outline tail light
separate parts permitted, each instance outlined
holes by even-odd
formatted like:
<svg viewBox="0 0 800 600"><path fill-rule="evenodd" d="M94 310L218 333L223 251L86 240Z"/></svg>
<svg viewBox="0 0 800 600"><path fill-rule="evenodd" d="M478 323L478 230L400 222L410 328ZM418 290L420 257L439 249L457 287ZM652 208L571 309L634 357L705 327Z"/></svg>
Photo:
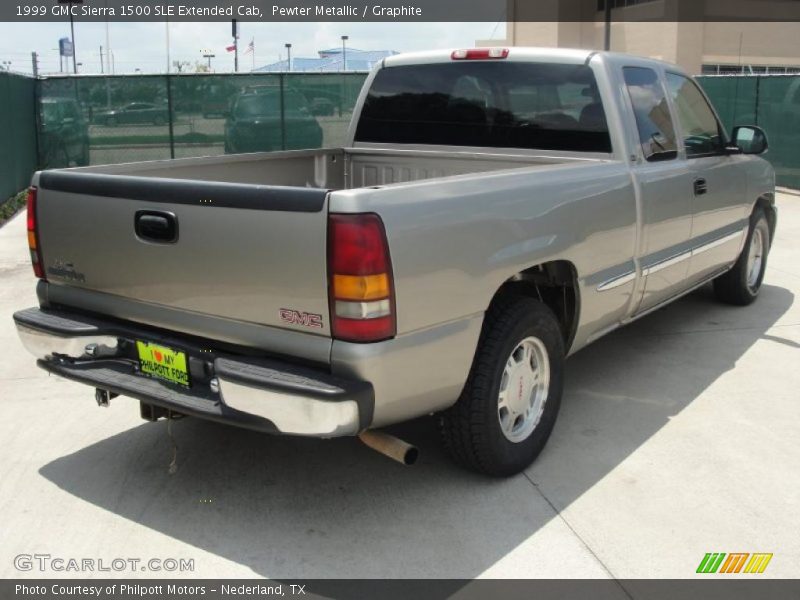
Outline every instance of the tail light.
<svg viewBox="0 0 800 600"><path fill-rule="evenodd" d="M329 218L328 256L331 322L333 337L340 340L355 342L374 342L394 337L396 330L395 305L390 257L383 223L377 214L332 214Z"/></svg>
<svg viewBox="0 0 800 600"><path fill-rule="evenodd" d="M34 273L37 278L43 279L45 278L40 245L38 235L37 208L37 188L29 187L27 194L26 204L27 222L27 234L29 250Z"/></svg>
<svg viewBox="0 0 800 600"><path fill-rule="evenodd" d="M476 48L474 49L462 49L453 51L451 55L451 60L487 60L504 59L508 57L509 53L509 48Z"/></svg>

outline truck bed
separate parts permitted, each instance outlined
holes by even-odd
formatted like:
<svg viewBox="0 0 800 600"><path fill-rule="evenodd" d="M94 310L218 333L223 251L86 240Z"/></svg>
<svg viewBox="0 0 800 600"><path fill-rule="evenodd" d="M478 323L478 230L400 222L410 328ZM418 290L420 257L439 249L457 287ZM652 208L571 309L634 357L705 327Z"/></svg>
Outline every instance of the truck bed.
<svg viewBox="0 0 800 600"><path fill-rule="evenodd" d="M70 169L70 172L232 183L242 184L299 187L337 190L407 182L458 175L499 170L600 160L609 156L570 156L564 153L507 154L500 151L489 153L484 149L454 151L450 150L403 150L361 147L261 153L154 161Z"/></svg>

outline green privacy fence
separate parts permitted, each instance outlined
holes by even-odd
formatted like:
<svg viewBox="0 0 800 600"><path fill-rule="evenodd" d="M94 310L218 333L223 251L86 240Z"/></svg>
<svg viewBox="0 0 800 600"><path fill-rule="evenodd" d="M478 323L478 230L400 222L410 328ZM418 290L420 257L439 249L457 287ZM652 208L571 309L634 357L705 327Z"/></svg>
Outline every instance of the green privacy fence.
<svg viewBox="0 0 800 600"><path fill-rule="evenodd" d="M728 130L737 125L758 125L766 131L771 146L765 157L775 168L778 185L800 189L800 76L763 75L759 76L705 76L698 79L717 109Z"/></svg>
<svg viewBox="0 0 800 600"><path fill-rule="evenodd" d="M45 168L92 164L103 164L235 153L338 146L343 144L354 105L366 75L362 73L305 73L271 74L212 74L58 77L39 80L40 124L38 132L40 165Z"/></svg>
<svg viewBox="0 0 800 600"><path fill-rule="evenodd" d="M37 162L35 113L35 79L4 72L0 72L0 203L13 194L27 186Z"/></svg>
<svg viewBox="0 0 800 600"><path fill-rule="evenodd" d="M132 161L343 145L352 111L366 73L212 74L52 77L36 80L0 72L0 161L0 199L26 186L33 169ZM703 76L698 79L713 101L728 129L740 124L757 124L766 130L770 140L770 150L766 157L776 168L779 185L800 188L800 76ZM34 96L38 95L39 118L37 123Z"/></svg>

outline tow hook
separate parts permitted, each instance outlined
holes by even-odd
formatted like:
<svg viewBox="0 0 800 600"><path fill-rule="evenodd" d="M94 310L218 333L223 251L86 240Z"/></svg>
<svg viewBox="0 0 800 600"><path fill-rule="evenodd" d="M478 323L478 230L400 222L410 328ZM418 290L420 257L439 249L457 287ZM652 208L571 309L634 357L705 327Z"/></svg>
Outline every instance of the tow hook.
<svg viewBox="0 0 800 600"><path fill-rule="evenodd" d="M363 443L372 449L392 459L405 465L411 465L415 463L419 454L418 448L394 436L383 432L372 430L367 430L361 432L358 436Z"/></svg>
<svg viewBox="0 0 800 600"><path fill-rule="evenodd" d="M103 389L96 388L95 393L95 399L99 407L109 407L110 403L110 400L118 396L118 394L113 393Z"/></svg>

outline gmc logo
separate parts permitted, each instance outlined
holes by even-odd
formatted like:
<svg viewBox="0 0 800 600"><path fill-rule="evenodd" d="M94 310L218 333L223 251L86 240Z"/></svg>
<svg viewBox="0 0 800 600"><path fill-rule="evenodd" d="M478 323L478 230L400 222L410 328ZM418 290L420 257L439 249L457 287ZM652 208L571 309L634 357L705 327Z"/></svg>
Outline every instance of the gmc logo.
<svg viewBox="0 0 800 600"><path fill-rule="evenodd" d="M322 328L323 324L322 315L291 309L281 308L279 310L281 321L288 324L316 328Z"/></svg>

